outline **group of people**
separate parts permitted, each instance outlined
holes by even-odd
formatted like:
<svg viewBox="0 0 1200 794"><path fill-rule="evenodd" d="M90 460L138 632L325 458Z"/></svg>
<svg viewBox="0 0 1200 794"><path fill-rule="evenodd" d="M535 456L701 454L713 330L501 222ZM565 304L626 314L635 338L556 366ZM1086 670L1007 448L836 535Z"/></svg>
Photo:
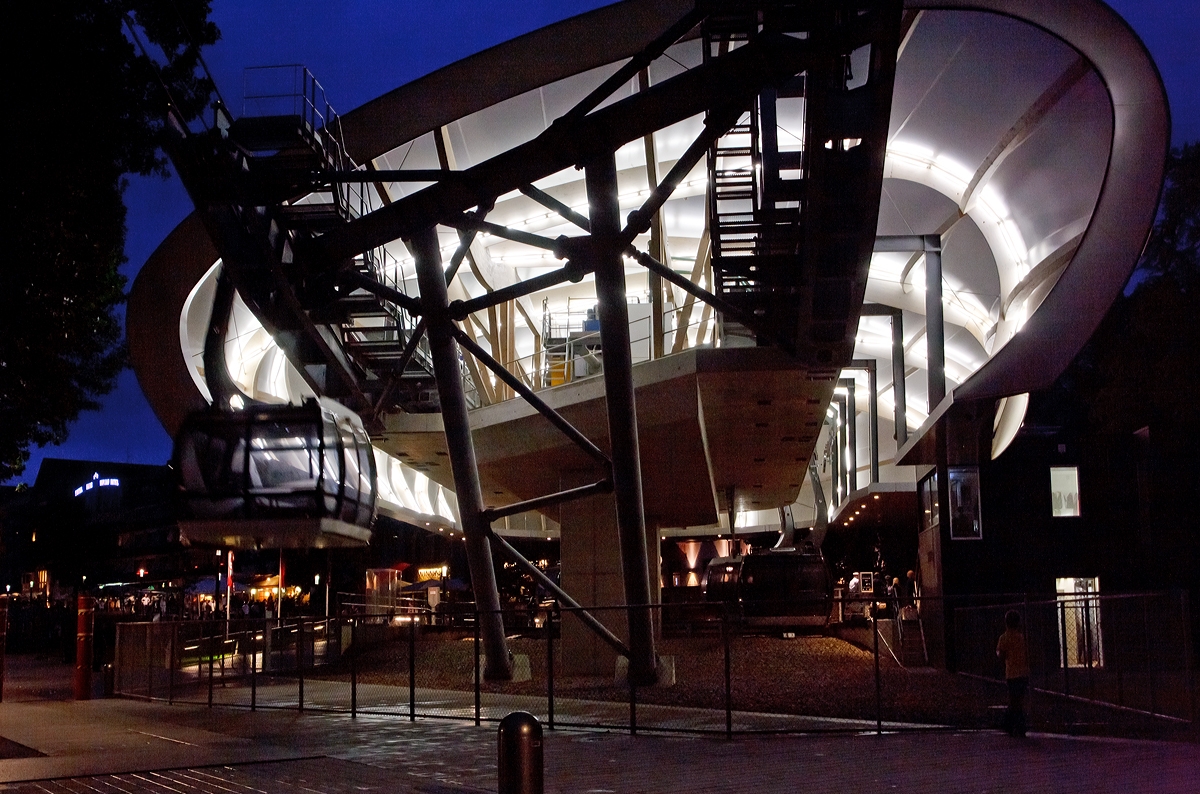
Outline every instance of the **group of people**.
<svg viewBox="0 0 1200 794"><path fill-rule="evenodd" d="M875 601L886 603L892 613L899 618L906 607L915 607L920 600L920 589L915 571L909 570L903 583L899 577L888 578L885 574L869 574L872 578L871 587L867 590ZM853 573L847 585L847 596L853 600L864 598L865 594L862 580L859 573ZM883 582L886 590L881 593L876 584Z"/></svg>
<svg viewBox="0 0 1200 794"><path fill-rule="evenodd" d="M1021 614L1016 610L1009 610L1005 615L1005 630L997 642L996 655L1003 664L1008 694L1008 704L1003 721L1003 728L1011 737L1023 737L1026 733L1025 701L1028 693L1030 672L1027 643L1022 627ZM896 615L902 617L905 609L918 608L920 600L920 588L915 571L909 570L903 583L899 577L892 577L886 586L886 599ZM864 595L860 577L856 572L849 580L847 591L850 599L862 599ZM874 599L879 600L882 594L874 592Z"/></svg>

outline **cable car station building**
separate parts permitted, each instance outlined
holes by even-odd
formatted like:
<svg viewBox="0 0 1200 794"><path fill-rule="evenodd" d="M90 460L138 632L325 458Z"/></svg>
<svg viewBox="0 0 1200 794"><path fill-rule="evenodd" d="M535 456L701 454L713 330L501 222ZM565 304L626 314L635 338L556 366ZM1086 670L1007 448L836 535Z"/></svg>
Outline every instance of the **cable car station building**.
<svg viewBox="0 0 1200 794"><path fill-rule="evenodd" d="M742 3L629 0L541 29L448 66L339 116L305 70L249 70L241 113L217 95L202 124L179 123L169 154L198 208L163 243L138 275L127 312L131 354L142 388L170 434L189 510L183 534L229 547L332 546L367 542L374 511L462 537L469 562L490 679L510 676L493 570L495 556L514 562L568 604L629 606L597 614L569 640L574 670L611 673L614 654L628 658L631 681L654 682L660 544L781 526L795 519L821 535L850 525L858 508L914 539L923 593L935 597L980 531L978 465L1002 456L1020 430L1031 393L1049 386L1073 359L1127 281L1153 223L1170 131L1164 92L1153 62L1129 27L1099 0L868 0ZM562 583L551 582L505 540L519 534L561 539Z"/></svg>

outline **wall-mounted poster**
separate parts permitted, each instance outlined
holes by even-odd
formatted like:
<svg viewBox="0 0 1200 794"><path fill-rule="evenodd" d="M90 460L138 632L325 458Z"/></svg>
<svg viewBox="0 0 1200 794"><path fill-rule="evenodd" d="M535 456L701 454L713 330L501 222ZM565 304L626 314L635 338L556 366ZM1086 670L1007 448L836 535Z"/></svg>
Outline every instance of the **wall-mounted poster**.
<svg viewBox="0 0 1200 794"><path fill-rule="evenodd" d="M951 539L969 539L976 540L982 538L981 524L980 475L977 467L951 467L948 472L949 494L951 511L950 532Z"/></svg>
<svg viewBox="0 0 1200 794"><path fill-rule="evenodd" d="M940 516L938 492L938 484L936 472L934 472L920 482L919 487L922 514L921 519L921 531L929 530L939 525L940 521Z"/></svg>

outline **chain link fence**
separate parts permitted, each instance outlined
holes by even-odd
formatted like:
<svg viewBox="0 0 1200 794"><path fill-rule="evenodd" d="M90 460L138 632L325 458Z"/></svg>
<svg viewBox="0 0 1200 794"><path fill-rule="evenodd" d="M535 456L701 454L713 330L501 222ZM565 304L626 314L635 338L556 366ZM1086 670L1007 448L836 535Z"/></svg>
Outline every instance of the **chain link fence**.
<svg viewBox="0 0 1200 794"><path fill-rule="evenodd" d="M632 688L626 679L624 659L584 626L578 611L550 604L504 612L514 677L508 681L487 681L477 612L468 610L449 615L418 608L317 619L158 622L119 625L114 676L116 694L209 705L387 714L397 716L496 722L514 710L529 711L549 726L719 734L810 732L863 732L998 727L1006 692L995 647L1007 608L1024 609L1034 671L1031 728L1146 734L1168 729L1190 730L1195 698L1184 604L1160 595L1096 599L1096 605L1014 598L986 606L908 605L835 599L830 621L817 626L748 618L727 604L649 606L661 631L658 685ZM930 624L921 613L945 615L952 623L954 673L928 665ZM620 637L631 607L587 609Z"/></svg>
<svg viewBox="0 0 1200 794"><path fill-rule="evenodd" d="M1010 609L1020 613L1029 651L1031 697L1030 710L1034 723L1068 728L1086 728L1089 720L1136 724L1148 716L1181 723L1193 723L1196 713L1196 679L1186 594L1157 593L1132 595L1062 594L1051 600L1043 599L954 608L955 670L987 680L1003 681L1004 669L994 653L998 635L1004 630L1004 616Z"/></svg>

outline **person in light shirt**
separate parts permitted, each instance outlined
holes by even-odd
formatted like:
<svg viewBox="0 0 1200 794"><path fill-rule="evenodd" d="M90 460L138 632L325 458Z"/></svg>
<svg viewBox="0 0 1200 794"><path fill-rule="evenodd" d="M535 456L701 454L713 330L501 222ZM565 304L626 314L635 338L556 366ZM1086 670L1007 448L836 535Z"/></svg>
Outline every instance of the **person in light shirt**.
<svg viewBox="0 0 1200 794"><path fill-rule="evenodd" d="M1005 730L1012 736L1021 737L1025 736L1026 726L1024 702L1028 687L1030 673L1026 640L1021 628L1021 615L1015 610L1009 610L1005 616L1006 629L999 639L996 651L997 656L1004 662L1006 683L1008 688L1009 702L1004 719Z"/></svg>

